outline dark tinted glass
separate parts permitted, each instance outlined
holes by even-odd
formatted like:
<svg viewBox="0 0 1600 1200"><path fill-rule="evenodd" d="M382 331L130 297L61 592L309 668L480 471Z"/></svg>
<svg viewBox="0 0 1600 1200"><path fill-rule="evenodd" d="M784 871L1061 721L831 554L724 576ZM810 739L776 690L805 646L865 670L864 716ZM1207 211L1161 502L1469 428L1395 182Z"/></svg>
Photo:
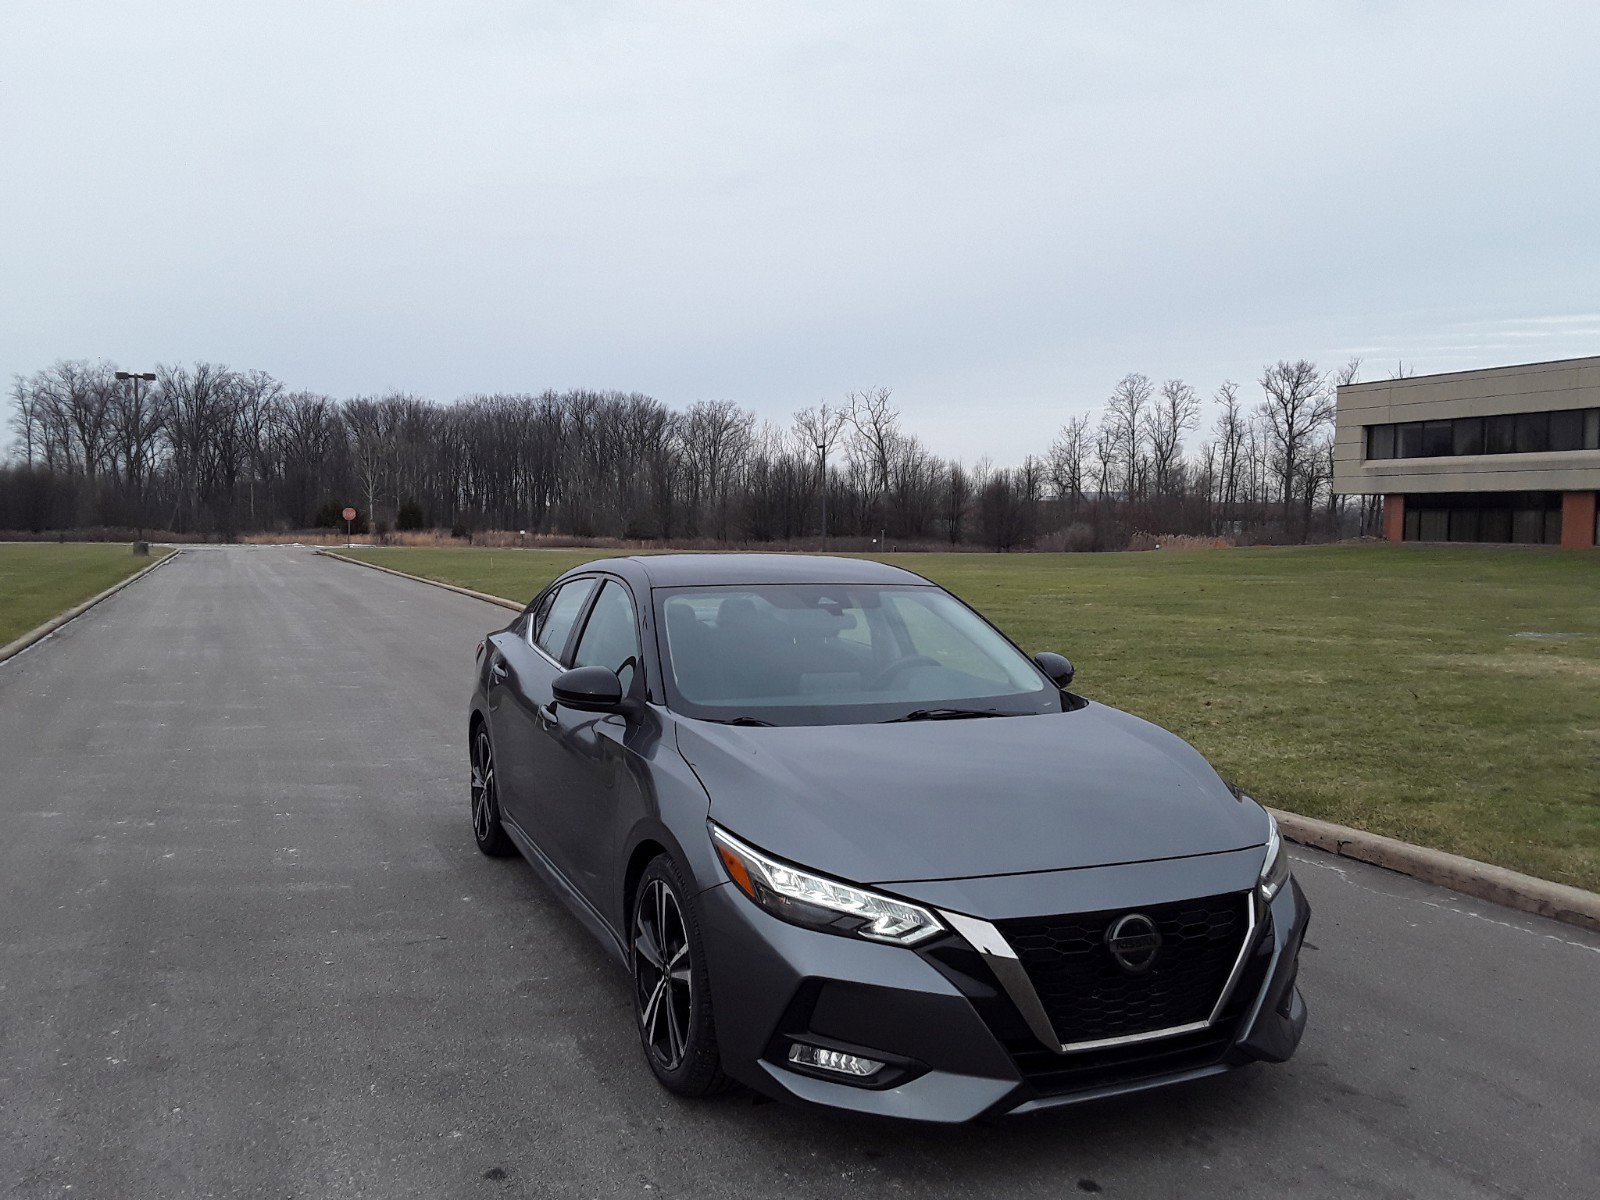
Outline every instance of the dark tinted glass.
<svg viewBox="0 0 1600 1200"><path fill-rule="evenodd" d="M1537 544L1543 541L1544 509L1520 508L1513 513L1513 541L1520 543Z"/></svg>
<svg viewBox="0 0 1600 1200"><path fill-rule="evenodd" d="M1389 459L1395 457L1395 426L1391 425L1368 426L1368 459Z"/></svg>
<svg viewBox="0 0 1600 1200"><path fill-rule="evenodd" d="M778 725L857 723L901 718L914 710L933 707L974 707L1018 715L1061 710L1060 693L1000 634L949 594L930 586L774 584L663 589L656 592L662 639L663 679L671 709L692 717L726 720L748 717Z"/></svg>
<svg viewBox="0 0 1600 1200"><path fill-rule="evenodd" d="M1398 444L1397 455L1404 458L1419 457L1423 455L1423 425L1419 422L1404 423L1397 427Z"/></svg>
<svg viewBox="0 0 1600 1200"><path fill-rule="evenodd" d="M1448 540L1455 542L1474 542L1479 541L1480 514L1477 510L1469 508L1454 508L1449 510L1448 529Z"/></svg>
<svg viewBox="0 0 1600 1200"><path fill-rule="evenodd" d="M1515 448L1517 453L1541 452L1549 449L1549 413L1523 413L1516 416Z"/></svg>
<svg viewBox="0 0 1600 1200"><path fill-rule="evenodd" d="M1449 420L1425 422L1423 426L1423 455L1429 457L1449 456L1452 452L1452 424Z"/></svg>
<svg viewBox="0 0 1600 1200"><path fill-rule="evenodd" d="M1549 432L1549 449L1553 451L1577 450L1582 448L1583 444L1585 411L1581 410L1561 410L1550 413Z"/></svg>
<svg viewBox="0 0 1600 1200"><path fill-rule="evenodd" d="M595 603L578 644L573 663L575 667L602 666L615 672L621 680L624 694L628 694L638 662L639 648L636 620L632 601L624 586L608 579Z"/></svg>
<svg viewBox="0 0 1600 1200"><path fill-rule="evenodd" d="M1508 508L1487 508L1481 514L1479 540L1486 542L1498 542L1503 543L1512 541L1512 510Z"/></svg>
<svg viewBox="0 0 1600 1200"><path fill-rule="evenodd" d="M1483 453L1484 441L1484 422L1482 418L1460 418L1453 421L1453 454L1458 455L1471 455Z"/></svg>
<svg viewBox="0 0 1600 1200"><path fill-rule="evenodd" d="M1414 508L1408 508L1405 512L1403 539L1412 541L1419 540L1420 528L1420 511Z"/></svg>
<svg viewBox="0 0 1600 1200"><path fill-rule="evenodd" d="M1585 414L1584 449L1600 449L1600 409L1589 409Z"/></svg>
<svg viewBox="0 0 1600 1200"><path fill-rule="evenodd" d="M1448 519L1449 511L1445 509L1423 509L1420 514L1420 541L1448 541Z"/></svg>
<svg viewBox="0 0 1600 1200"><path fill-rule="evenodd" d="M1515 449L1515 428L1516 418L1512 415L1501 415L1485 418L1485 453L1509 453Z"/></svg>
<svg viewBox="0 0 1600 1200"><path fill-rule="evenodd" d="M564 584L553 593L542 621L535 631L535 640L548 654L560 660L571 632L595 584L594 578L584 578Z"/></svg>

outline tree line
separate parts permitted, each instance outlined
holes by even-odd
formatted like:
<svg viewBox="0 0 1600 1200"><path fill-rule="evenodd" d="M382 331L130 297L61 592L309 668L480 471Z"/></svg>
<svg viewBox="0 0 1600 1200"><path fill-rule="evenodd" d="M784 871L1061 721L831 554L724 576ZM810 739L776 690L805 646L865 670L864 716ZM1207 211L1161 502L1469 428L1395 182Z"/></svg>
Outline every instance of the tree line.
<svg viewBox="0 0 1600 1200"><path fill-rule="evenodd" d="M1355 380L1359 362L1325 374L1307 360L1265 366L1252 400L1230 381L1213 393L1215 420L1199 441L1203 400L1189 383L1130 374L1119 380L1099 410L1068 418L1050 446L1013 467L937 456L909 428L888 387L869 388L799 411L785 424L768 422L733 401L701 401L678 410L639 392L581 391L471 395L446 405L401 392L344 399L288 389L270 374L204 362L159 368L153 381L119 378L111 363L66 360L13 381L11 462L0 468L0 529L40 532L98 526L230 538L245 533L336 527L345 504L358 508L363 531L437 528L464 537L486 529L641 540L796 542L820 536L1002 548L1117 549L1139 534L1219 536L1258 540L1301 540L1351 533L1371 521L1371 512L1349 512L1331 491L1333 407L1336 385Z"/></svg>

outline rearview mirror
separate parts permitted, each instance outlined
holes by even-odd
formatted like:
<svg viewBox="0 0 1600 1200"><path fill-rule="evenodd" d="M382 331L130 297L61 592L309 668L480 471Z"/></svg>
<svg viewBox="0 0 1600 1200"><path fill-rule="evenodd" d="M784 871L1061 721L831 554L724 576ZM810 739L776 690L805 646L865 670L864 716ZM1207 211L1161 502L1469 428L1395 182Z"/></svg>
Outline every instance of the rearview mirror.
<svg viewBox="0 0 1600 1200"><path fill-rule="evenodd" d="M1075 669L1073 663L1062 655L1050 652L1044 652L1037 655L1034 660L1041 670L1060 688L1066 689L1072 682L1075 675Z"/></svg>
<svg viewBox="0 0 1600 1200"><path fill-rule="evenodd" d="M616 673L602 666L586 666L565 671L552 682L553 703L578 711L587 712L613 712L621 706L623 698L621 683Z"/></svg>

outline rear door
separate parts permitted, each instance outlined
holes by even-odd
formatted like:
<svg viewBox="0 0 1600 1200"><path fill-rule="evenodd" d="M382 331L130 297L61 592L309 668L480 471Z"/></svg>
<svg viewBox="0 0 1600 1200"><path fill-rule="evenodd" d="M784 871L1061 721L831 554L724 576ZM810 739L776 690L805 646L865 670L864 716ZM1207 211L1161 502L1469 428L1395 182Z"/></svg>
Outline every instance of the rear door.
<svg viewBox="0 0 1600 1200"><path fill-rule="evenodd" d="M488 704L499 778L501 810L547 854L540 805L546 791L547 762L541 752L543 712L552 701L554 678L563 671L572 638L598 582L592 575L562 581L549 591L518 626L492 639Z"/></svg>

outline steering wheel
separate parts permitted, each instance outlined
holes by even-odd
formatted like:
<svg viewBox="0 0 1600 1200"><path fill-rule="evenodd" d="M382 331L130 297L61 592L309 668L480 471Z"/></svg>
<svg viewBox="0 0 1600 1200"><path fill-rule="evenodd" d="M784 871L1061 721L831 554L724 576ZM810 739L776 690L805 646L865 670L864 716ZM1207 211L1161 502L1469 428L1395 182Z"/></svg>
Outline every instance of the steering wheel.
<svg viewBox="0 0 1600 1200"><path fill-rule="evenodd" d="M919 654L897 660L889 664L876 673L867 683L867 690L878 690L886 686L903 671L920 666L943 666L939 661L929 656Z"/></svg>

